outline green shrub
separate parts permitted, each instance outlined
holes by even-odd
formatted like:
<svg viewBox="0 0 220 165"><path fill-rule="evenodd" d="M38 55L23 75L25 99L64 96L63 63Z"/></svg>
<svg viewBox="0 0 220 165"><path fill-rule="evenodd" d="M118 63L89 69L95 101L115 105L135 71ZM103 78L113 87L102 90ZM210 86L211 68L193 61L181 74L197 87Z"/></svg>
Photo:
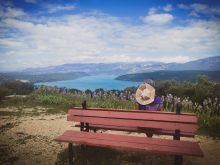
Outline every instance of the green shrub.
<svg viewBox="0 0 220 165"><path fill-rule="evenodd" d="M220 117L215 116L213 117L208 118L207 124L209 132L209 134L213 136L217 136L220 137Z"/></svg>
<svg viewBox="0 0 220 165"><path fill-rule="evenodd" d="M26 82L22 82L18 80L11 80L3 82L0 86L0 88L2 88L6 90L7 90L7 95L11 94L24 95L31 94L29 93L33 92L34 88L34 85L31 83ZM0 93L3 93L3 91L0 91Z"/></svg>
<svg viewBox="0 0 220 165"><path fill-rule="evenodd" d="M6 96L10 94L11 92L8 88L1 86L0 87L0 101Z"/></svg>
<svg viewBox="0 0 220 165"><path fill-rule="evenodd" d="M70 99L59 94L40 94L35 96L37 97L35 98L37 102L43 104L48 105L46 104L50 105L54 105L65 104L69 104L71 103Z"/></svg>
<svg viewBox="0 0 220 165"><path fill-rule="evenodd" d="M122 100L109 98L102 99L98 98L100 99L87 99L88 103L88 107L92 107L107 108L125 109L137 109L137 106L135 104L130 101L126 100Z"/></svg>

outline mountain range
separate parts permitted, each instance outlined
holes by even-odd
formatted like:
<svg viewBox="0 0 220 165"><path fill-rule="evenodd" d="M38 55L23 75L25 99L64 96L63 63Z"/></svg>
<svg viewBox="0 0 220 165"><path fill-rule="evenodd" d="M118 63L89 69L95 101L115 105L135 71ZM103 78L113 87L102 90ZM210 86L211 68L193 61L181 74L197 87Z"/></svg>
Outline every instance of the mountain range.
<svg viewBox="0 0 220 165"><path fill-rule="evenodd" d="M71 80L85 76L92 75L99 75L103 74L112 75L119 75L118 79L123 80L132 81L141 80L147 76L152 76L154 72L158 76L153 79L159 79L165 76L165 78L170 79L176 79L181 80L181 75L185 74L184 79L193 79L190 76L195 78L197 74L204 74L212 79L216 79L215 76L220 77L220 56L216 56L197 60L184 63L173 63L151 62L127 63L108 63L110 64L102 63L94 63L72 64L67 64L37 68L27 68L20 72L16 72L0 73L0 82L17 79L22 80L27 80L35 83L38 82L59 81L62 80ZM217 72L211 72L209 71L219 71ZM120 75L126 75L121 77ZM179 78L175 77L178 75Z"/></svg>
<svg viewBox="0 0 220 165"><path fill-rule="evenodd" d="M127 63L108 63L110 64L102 63L93 63L71 64L65 64L61 65L44 67L40 68L28 68L22 71L22 73L29 74L39 74L58 73L79 72L84 73L89 75L106 74L114 74L119 75L131 73L137 73L150 72L162 70L169 70L173 71L184 70L194 70L211 71L220 70L220 56L214 56L216 57L211 57L197 60L188 62L186 63L171 63L153 62L149 62Z"/></svg>

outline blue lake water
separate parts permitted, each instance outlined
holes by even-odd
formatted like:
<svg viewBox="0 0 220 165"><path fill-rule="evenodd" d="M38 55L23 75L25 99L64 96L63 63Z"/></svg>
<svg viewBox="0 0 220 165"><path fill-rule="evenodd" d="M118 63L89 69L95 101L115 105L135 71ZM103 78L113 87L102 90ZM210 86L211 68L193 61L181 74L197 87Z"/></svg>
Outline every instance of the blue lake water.
<svg viewBox="0 0 220 165"><path fill-rule="evenodd" d="M118 89L119 90L125 89L127 87L133 86L137 86L141 84L141 82L136 82L124 81L116 80L114 79L118 76L112 75L97 75L95 76L88 76L84 77L74 80L56 81L52 82L48 82L36 83L36 85L40 85L55 86L60 87L73 88L85 91L87 89L94 91L95 89L102 88L106 90Z"/></svg>

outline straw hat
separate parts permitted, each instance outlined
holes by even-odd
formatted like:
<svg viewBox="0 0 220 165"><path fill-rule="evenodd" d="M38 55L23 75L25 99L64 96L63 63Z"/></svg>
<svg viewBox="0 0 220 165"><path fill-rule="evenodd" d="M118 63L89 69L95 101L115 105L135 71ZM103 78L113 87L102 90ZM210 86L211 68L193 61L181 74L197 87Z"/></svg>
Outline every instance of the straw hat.
<svg viewBox="0 0 220 165"><path fill-rule="evenodd" d="M141 85L140 85L137 90L135 96L136 99L138 103L142 105L146 105L152 103L154 101L155 95L155 88L150 85L146 83L145 83Z"/></svg>

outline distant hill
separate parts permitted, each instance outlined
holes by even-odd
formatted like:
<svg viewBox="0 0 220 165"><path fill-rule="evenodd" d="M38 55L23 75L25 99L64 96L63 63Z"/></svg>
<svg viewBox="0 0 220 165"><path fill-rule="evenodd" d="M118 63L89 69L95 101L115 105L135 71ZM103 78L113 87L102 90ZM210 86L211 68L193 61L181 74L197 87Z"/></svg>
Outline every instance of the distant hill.
<svg viewBox="0 0 220 165"><path fill-rule="evenodd" d="M153 62L149 62L127 63L108 63L110 64L102 63L95 63L73 64L66 64L55 66L51 66L39 68L28 68L24 70L23 69L23 73L28 74L37 74L60 73L79 72L83 72L90 75L105 74L114 74L119 75L131 73L151 72L155 71L164 70L198 70L209 71L220 70L220 56L215 56L217 57L211 57L193 61L181 64L179 63L171 63Z"/></svg>
<svg viewBox="0 0 220 165"><path fill-rule="evenodd" d="M107 64L103 63L94 63L74 64L65 64L57 66L52 66L41 68L30 68L23 70L24 73L31 74L35 73L39 74L46 73L57 73L76 72L82 72L86 73L90 75L107 74L116 75L114 74L121 75L119 74L134 73L148 71L163 70L167 68L171 64L167 64L159 62L145 62L141 63L111 63Z"/></svg>
<svg viewBox="0 0 220 165"><path fill-rule="evenodd" d="M216 56L214 57L210 57L189 62L181 64L173 64L168 67L167 70L198 70L202 71L200 70L207 71L213 71L220 70L220 56Z"/></svg>
<svg viewBox="0 0 220 165"><path fill-rule="evenodd" d="M62 73L57 73L39 74L31 74L19 73L13 72L15 73L0 73L0 82L6 81L9 80L17 80L15 79L22 80L27 80L34 83L41 82L59 81L64 80L71 80L79 78L85 76L87 76L87 74L82 72L78 72Z"/></svg>
<svg viewBox="0 0 220 165"><path fill-rule="evenodd" d="M156 81L167 80L171 80L171 79L183 82L184 81L189 81L193 82L196 81L197 77L200 75L206 75L210 80L219 81L220 81L220 71L197 71L188 70L184 71L159 71L143 73L129 74L123 75L116 78L117 80L130 81L142 82L146 79L152 79Z"/></svg>

